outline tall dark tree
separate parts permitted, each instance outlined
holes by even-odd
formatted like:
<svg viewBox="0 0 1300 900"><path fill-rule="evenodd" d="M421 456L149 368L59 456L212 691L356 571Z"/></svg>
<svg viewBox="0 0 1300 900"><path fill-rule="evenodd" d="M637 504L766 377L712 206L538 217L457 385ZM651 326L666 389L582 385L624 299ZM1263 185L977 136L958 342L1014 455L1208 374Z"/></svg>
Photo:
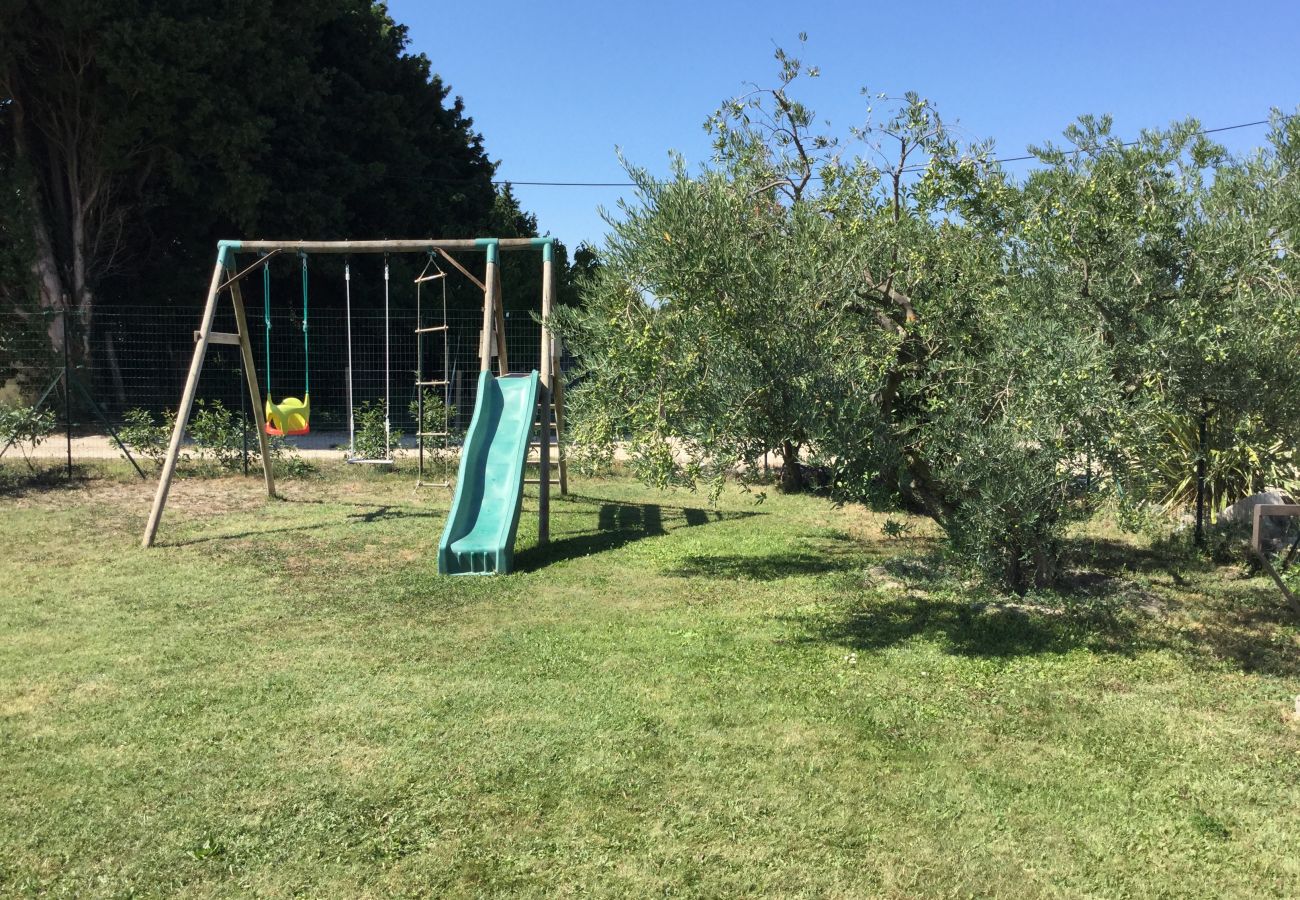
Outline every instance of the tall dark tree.
<svg viewBox="0 0 1300 900"><path fill-rule="evenodd" d="M129 297L133 304L191 297L210 262L214 239L234 235L389 236L399 234L473 235L493 220L493 166L459 99L453 99L425 56L407 53L408 32L371 0L297 0L271 5L250 0L104 0L4 0L0 8L0 184L4 189L4 228L25 230L24 250L40 307L69 306L77 314L87 355L96 307ZM0 299L23 308L24 287L3 287Z"/></svg>

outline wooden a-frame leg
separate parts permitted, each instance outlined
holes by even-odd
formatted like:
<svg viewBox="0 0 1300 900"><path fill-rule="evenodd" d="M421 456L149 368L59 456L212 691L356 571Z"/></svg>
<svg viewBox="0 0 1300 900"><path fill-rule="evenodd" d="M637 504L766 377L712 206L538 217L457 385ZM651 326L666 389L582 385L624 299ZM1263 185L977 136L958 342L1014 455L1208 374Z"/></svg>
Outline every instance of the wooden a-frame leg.
<svg viewBox="0 0 1300 900"><path fill-rule="evenodd" d="M202 320L181 402L177 412L169 447L142 540L142 546L146 548L152 545L161 519L176 466L184 433L191 410L208 345L224 268L223 259L220 255L213 271Z"/></svg>
<svg viewBox="0 0 1300 900"><path fill-rule="evenodd" d="M553 392L553 346L549 323L553 303L554 279L551 245L547 244L543 253L541 310L542 314L539 368L540 386L538 393L540 430L539 437L539 520L538 545L548 544L550 535L551 435Z"/></svg>
<svg viewBox="0 0 1300 900"><path fill-rule="evenodd" d="M498 267L497 276L494 282L494 311L495 325L494 329L498 358L498 376L506 376L509 372L503 303L503 297L500 270Z"/></svg>
<svg viewBox="0 0 1300 900"><path fill-rule="evenodd" d="M258 382L256 367L252 351L245 308L239 284L236 280L230 285L232 302L236 318L247 386L257 431L267 493L268 497L276 497L272 458L270 452L270 443L265 426L265 412Z"/></svg>

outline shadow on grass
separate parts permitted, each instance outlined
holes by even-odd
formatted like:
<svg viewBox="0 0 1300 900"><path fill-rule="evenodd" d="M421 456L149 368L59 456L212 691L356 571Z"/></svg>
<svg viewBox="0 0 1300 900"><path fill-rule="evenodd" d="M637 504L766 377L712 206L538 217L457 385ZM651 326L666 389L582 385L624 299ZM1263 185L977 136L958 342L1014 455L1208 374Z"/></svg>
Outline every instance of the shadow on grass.
<svg viewBox="0 0 1300 900"><path fill-rule="evenodd" d="M709 578L723 580L769 581L793 577L812 576L848 571L857 567L857 562L829 552L789 551L759 555L706 554L684 557L676 567L666 571L667 575L685 578Z"/></svg>
<svg viewBox="0 0 1300 900"><path fill-rule="evenodd" d="M1157 645L1145 638L1139 625L1107 605L1097 604L1058 606L991 603L978 605L959 597L931 597L908 593L866 602L843 617L816 627L804 640L816 642L832 642L856 650L878 650L920 639L938 643L948 653L973 657L1002 658L1038 654L1058 654L1081 648L1126 656Z"/></svg>
<svg viewBox="0 0 1300 900"><path fill-rule="evenodd" d="M25 460L27 468L20 468L6 457L0 461L0 497L20 497L30 492L47 492L79 488L92 481L90 470L86 466L74 464L70 475L65 462L60 462L54 465L36 466L29 460Z"/></svg>
<svg viewBox="0 0 1300 900"><path fill-rule="evenodd" d="M552 526L565 515L565 504L597 507L597 530L570 533L543 546L531 546L516 552L515 569L520 572L530 572L552 563L616 549L634 541L666 534L681 528L699 527L710 523L747 518L767 514L759 511L722 511L701 507L690 507L659 504L638 504L573 494L566 497L552 499Z"/></svg>
<svg viewBox="0 0 1300 900"><path fill-rule="evenodd" d="M1082 536L1066 538L1062 547L1062 565L1066 572L1062 585L1068 590L1089 595L1097 593L1096 588L1118 579L1135 574L1148 575L1168 575L1177 583L1185 572L1212 572L1216 566L1208 560L1194 555L1181 555L1151 548L1139 548L1120 540L1102 537Z"/></svg>
<svg viewBox="0 0 1300 900"><path fill-rule="evenodd" d="M1300 653L1297 649L1297 623L1294 614L1284 606L1274 586L1260 577L1256 586L1245 587L1231 599L1218 602L1196 621L1196 627L1183 630L1185 645L1200 656L1213 661L1226 662L1246 673L1255 673L1294 678L1300 677Z"/></svg>
<svg viewBox="0 0 1300 900"><path fill-rule="evenodd" d="M182 540L160 542L161 546L179 547L223 541L233 541L298 532L308 532L346 522L362 524L413 519L441 519L446 516L442 511L402 505L363 503L348 501L326 501L299 499L283 499L282 502L298 505L351 506L363 510L347 514L340 519L325 519L309 523L259 529L247 529L237 532L210 534Z"/></svg>
<svg viewBox="0 0 1300 900"><path fill-rule="evenodd" d="M944 568L939 555L893 558L872 569L876 590L835 615L815 622L793 617L787 621L804 632L800 640L810 643L830 643L861 651L880 650L918 640L935 643L948 653L975 658L999 658L1066 653L1076 650L1127 657L1143 652L1167 650L1185 657L1195 667L1300 678L1300 654L1296 650L1297 621L1264 579L1240 579L1206 561L1188 560L1126 545L1119 541L1086 539L1072 543L1065 557L1080 567L1065 574L1062 590L1020 598L981 593L958 582ZM1189 578L1175 574L1181 567Z"/></svg>

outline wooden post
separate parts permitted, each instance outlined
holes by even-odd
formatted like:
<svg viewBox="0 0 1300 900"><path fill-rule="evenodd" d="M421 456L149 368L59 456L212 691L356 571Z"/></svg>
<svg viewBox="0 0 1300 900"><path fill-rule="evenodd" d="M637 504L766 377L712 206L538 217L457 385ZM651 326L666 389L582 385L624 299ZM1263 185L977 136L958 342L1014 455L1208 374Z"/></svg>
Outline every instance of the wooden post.
<svg viewBox="0 0 1300 900"><path fill-rule="evenodd" d="M486 291L485 285L454 257L444 249L438 248L438 253L450 264L464 275L481 290Z"/></svg>
<svg viewBox="0 0 1300 900"><path fill-rule="evenodd" d="M241 290L237 280L230 283L231 297L236 319L248 395L251 403L259 441L259 447L263 464L265 481L268 497L276 497L273 469L268 436L265 429L265 412L260 391Z"/></svg>
<svg viewBox="0 0 1300 900"><path fill-rule="evenodd" d="M491 371L491 362L494 319L494 309L496 293L496 283L498 278L496 254L489 247L486 264L482 327L480 335L480 355L481 371Z"/></svg>
<svg viewBox="0 0 1300 900"><path fill-rule="evenodd" d="M504 376L509 373L505 327L503 295L500 273L499 272L494 286L495 290L494 317L494 331L498 356L498 375Z"/></svg>
<svg viewBox="0 0 1300 900"><path fill-rule="evenodd" d="M200 329L180 406L177 411L174 427L150 514L142 540L142 546L148 549L152 544L159 525L176 465L185 429L192 406L209 341L224 266L226 249L222 247L218 252L218 259L214 267Z"/></svg>
<svg viewBox="0 0 1300 900"><path fill-rule="evenodd" d="M1258 504L1253 508L1251 546L1257 553L1262 552L1262 519L1266 517L1300 517L1300 504Z"/></svg>
<svg viewBox="0 0 1300 900"><path fill-rule="evenodd" d="M542 317L540 359L540 384L538 400L540 409L539 464L539 544L544 545L549 542L550 483L551 479L550 442L552 415L551 405L553 396L552 345L548 321L553 300L553 273L552 246L549 242L543 245L543 262L541 307Z"/></svg>

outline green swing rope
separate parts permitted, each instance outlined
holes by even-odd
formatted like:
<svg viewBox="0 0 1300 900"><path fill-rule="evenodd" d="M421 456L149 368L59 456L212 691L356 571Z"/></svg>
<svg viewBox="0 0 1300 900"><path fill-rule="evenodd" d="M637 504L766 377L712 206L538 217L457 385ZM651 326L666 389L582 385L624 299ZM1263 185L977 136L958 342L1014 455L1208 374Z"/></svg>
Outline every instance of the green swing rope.
<svg viewBox="0 0 1300 900"><path fill-rule="evenodd" d="M302 281L303 313L302 328L304 340L304 397L309 393L309 378L310 374L309 355L308 317L309 310L308 301L309 292L308 285L307 257L305 253L300 253L302 264ZM270 280L269 265L263 265L264 318L266 333L266 385L267 398L271 400L271 331L272 325L270 291Z"/></svg>

